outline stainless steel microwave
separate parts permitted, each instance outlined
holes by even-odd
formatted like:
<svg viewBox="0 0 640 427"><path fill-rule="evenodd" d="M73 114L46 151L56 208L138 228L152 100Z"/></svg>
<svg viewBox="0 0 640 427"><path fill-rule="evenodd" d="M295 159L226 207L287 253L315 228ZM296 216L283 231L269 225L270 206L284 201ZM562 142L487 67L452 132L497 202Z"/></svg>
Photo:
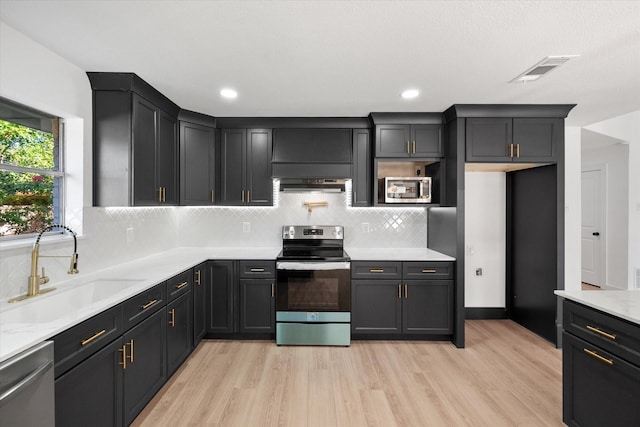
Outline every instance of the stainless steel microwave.
<svg viewBox="0 0 640 427"><path fill-rule="evenodd" d="M431 177L386 177L384 180L385 203L431 203L432 197L431 195L432 181Z"/></svg>

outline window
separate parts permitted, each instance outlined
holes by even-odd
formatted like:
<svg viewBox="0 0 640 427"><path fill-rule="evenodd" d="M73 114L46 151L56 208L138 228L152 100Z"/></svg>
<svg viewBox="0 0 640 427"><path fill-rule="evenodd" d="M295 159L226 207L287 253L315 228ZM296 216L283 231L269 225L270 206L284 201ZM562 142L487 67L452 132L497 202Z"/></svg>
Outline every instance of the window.
<svg viewBox="0 0 640 427"><path fill-rule="evenodd" d="M5 99L0 97L0 235L2 239L38 232L44 227L53 223L62 223L62 214L64 210L62 205L63 173L60 137L61 119Z"/></svg>

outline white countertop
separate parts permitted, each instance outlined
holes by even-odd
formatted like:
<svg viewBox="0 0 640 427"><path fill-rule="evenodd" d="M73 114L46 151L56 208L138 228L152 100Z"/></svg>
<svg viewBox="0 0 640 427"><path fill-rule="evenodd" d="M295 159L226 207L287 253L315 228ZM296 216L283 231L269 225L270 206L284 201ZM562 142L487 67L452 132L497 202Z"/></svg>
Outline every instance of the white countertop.
<svg viewBox="0 0 640 427"><path fill-rule="evenodd" d="M554 293L559 296L585 305L631 322L640 325L640 290L588 290L562 291L558 290Z"/></svg>
<svg viewBox="0 0 640 427"><path fill-rule="evenodd" d="M282 247L245 248L181 247L91 273L82 272L78 276L62 281L54 280L42 288L52 286L57 290L21 302L10 304L5 300L0 301L0 362L9 358L47 339L180 273L210 259L245 260L258 259L275 260ZM453 261L455 259L429 249L352 249L346 250L353 260L442 261Z"/></svg>
<svg viewBox="0 0 640 427"><path fill-rule="evenodd" d="M427 248L346 248L345 250L353 261L455 261L455 258Z"/></svg>

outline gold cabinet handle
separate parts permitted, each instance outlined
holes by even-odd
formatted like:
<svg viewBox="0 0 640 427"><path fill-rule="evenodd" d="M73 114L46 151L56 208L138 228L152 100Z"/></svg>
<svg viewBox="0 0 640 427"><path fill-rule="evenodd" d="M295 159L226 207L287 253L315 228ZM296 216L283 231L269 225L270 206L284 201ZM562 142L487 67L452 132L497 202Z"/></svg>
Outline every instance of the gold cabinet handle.
<svg viewBox="0 0 640 427"><path fill-rule="evenodd" d="M130 352L129 359L132 364L134 361L134 341L135 340L131 339L128 345L130 346ZM125 346L126 348L126 343Z"/></svg>
<svg viewBox="0 0 640 427"><path fill-rule="evenodd" d="M520 143L516 144L516 157L519 158L520 158L520 144L518 144Z"/></svg>
<svg viewBox="0 0 640 427"><path fill-rule="evenodd" d="M243 189L242 191L241 195L242 193L241 200L243 204L245 202L245 198L244 193L245 193Z"/></svg>
<svg viewBox="0 0 640 427"><path fill-rule="evenodd" d="M416 154L416 141L414 141L416 140L412 141L413 147L413 154Z"/></svg>
<svg viewBox="0 0 640 427"><path fill-rule="evenodd" d="M408 286L406 283L404 286L405 299L408 298Z"/></svg>
<svg viewBox="0 0 640 427"><path fill-rule="evenodd" d="M103 329L92 336L88 338L81 341L81 345L84 346L92 342L93 341L106 333L106 329Z"/></svg>
<svg viewBox="0 0 640 427"><path fill-rule="evenodd" d="M603 331L596 327L590 326L592 325L587 325L586 327L587 329L612 340L615 340L617 336Z"/></svg>
<svg viewBox="0 0 640 427"><path fill-rule="evenodd" d="M162 202L166 202L166 187L162 187Z"/></svg>
<svg viewBox="0 0 640 427"><path fill-rule="evenodd" d="M400 284L398 284L398 297L399 299L402 298L402 293L401 289L402 285Z"/></svg>
<svg viewBox="0 0 640 427"><path fill-rule="evenodd" d="M410 154L410 141L407 141L407 153Z"/></svg>
<svg viewBox="0 0 640 427"><path fill-rule="evenodd" d="M145 310L155 304L157 301L158 300L154 299L143 305L141 307L142 310Z"/></svg>
<svg viewBox="0 0 640 427"><path fill-rule="evenodd" d="M175 289L180 289L188 285L188 282L186 281L184 282L183 282L175 286Z"/></svg>
<svg viewBox="0 0 640 427"><path fill-rule="evenodd" d="M510 144L510 152L509 157L513 158L513 154L514 148L513 144Z"/></svg>
<svg viewBox="0 0 640 427"><path fill-rule="evenodd" d="M195 280L194 280L196 285L201 285L201 271L199 270L195 272Z"/></svg>
<svg viewBox="0 0 640 427"><path fill-rule="evenodd" d="M162 201L162 187L158 187L158 202L161 203Z"/></svg>
<svg viewBox="0 0 640 427"><path fill-rule="evenodd" d="M383 273L384 271L384 269L370 269L370 272L373 273Z"/></svg>
<svg viewBox="0 0 640 427"><path fill-rule="evenodd" d="M274 298L275 296L275 286L273 282L271 285L271 297Z"/></svg>
<svg viewBox="0 0 640 427"><path fill-rule="evenodd" d="M215 203L214 192L215 191L211 190L211 203Z"/></svg>
<svg viewBox="0 0 640 427"><path fill-rule="evenodd" d="M175 327L175 308L171 310L170 309L171 321L170 319L169 324L172 326L170 327Z"/></svg>
<svg viewBox="0 0 640 427"><path fill-rule="evenodd" d="M126 370L126 364L127 360L126 351L126 343L125 345L124 345L117 351L122 352L122 361L117 364L121 365L123 368L123 370Z"/></svg>
<svg viewBox="0 0 640 427"><path fill-rule="evenodd" d="M597 359L609 365L613 365L614 363L613 359L608 359L598 354L594 351L583 348L584 352Z"/></svg>
<svg viewBox="0 0 640 427"><path fill-rule="evenodd" d="M263 272L266 270L263 268L251 268L250 271L253 272Z"/></svg>
<svg viewBox="0 0 640 427"><path fill-rule="evenodd" d="M250 192L250 190L247 190L247 203L251 203Z"/></svg>
<svg viewBox="0 0 640 427"><path fill-rule="evenodd" d="M434 269L422 269L421 272L424 273L435 273L438 271Z"/></svg>

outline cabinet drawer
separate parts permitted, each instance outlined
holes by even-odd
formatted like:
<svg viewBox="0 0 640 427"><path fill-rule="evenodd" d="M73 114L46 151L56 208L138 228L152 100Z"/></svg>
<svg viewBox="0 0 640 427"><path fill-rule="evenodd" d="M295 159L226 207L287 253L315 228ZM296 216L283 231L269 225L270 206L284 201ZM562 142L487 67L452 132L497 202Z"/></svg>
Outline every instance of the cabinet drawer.
<svg viewBox="0 0 640 427"><path fill-rule="evenodd" d="M390 280L395 279L401 280L402 274L402 262L376 261L359 261L357 262L352 262L351 269L352 278L357 279L386 279Z"/></svg>
<svg viewBox="0 0 640 427"><path fill-rule="evenodd" d="M166 281L128 300L123 303L124 317L124 329L126 330L141 322L152 314L158 309L166 305Z"/></svg>
<svg viewBox="0 0 640 427"><path fill-rule="evenodd" d="M626 360L640 366L640 327L628 322L568 300L564 300L563 307L563 326L565 330Z"/></svg>
<svg viewBox="0 0 640 427"><path fill-rule="evenodd" d="M275 261L257 260L246 260L239 262L240 279L249 278L275 278Z"/></svg>
<svg viewBox="0 0 640 427"><path fill-rule="evenodd" d="M406 279L432 279L436 280L447 279L452 279L454 276L454 263L450 262L403 262L403 277Z"/></svg>
<svg viewBox="0 0 640 427"><path fill-rule="evenodd" d="M190 269L173 277L167 281L167 295L168 301L172 301L178 297L191 290L193 285L193 271Z"/></svg>
<svg viewBox="0 0 640 427"><path fill-rule="evenodd" d="M122 305L118 305L99 314L53 337L54 343L55 377L58 377L105 346L123 333L123 309Z"/></svg>

